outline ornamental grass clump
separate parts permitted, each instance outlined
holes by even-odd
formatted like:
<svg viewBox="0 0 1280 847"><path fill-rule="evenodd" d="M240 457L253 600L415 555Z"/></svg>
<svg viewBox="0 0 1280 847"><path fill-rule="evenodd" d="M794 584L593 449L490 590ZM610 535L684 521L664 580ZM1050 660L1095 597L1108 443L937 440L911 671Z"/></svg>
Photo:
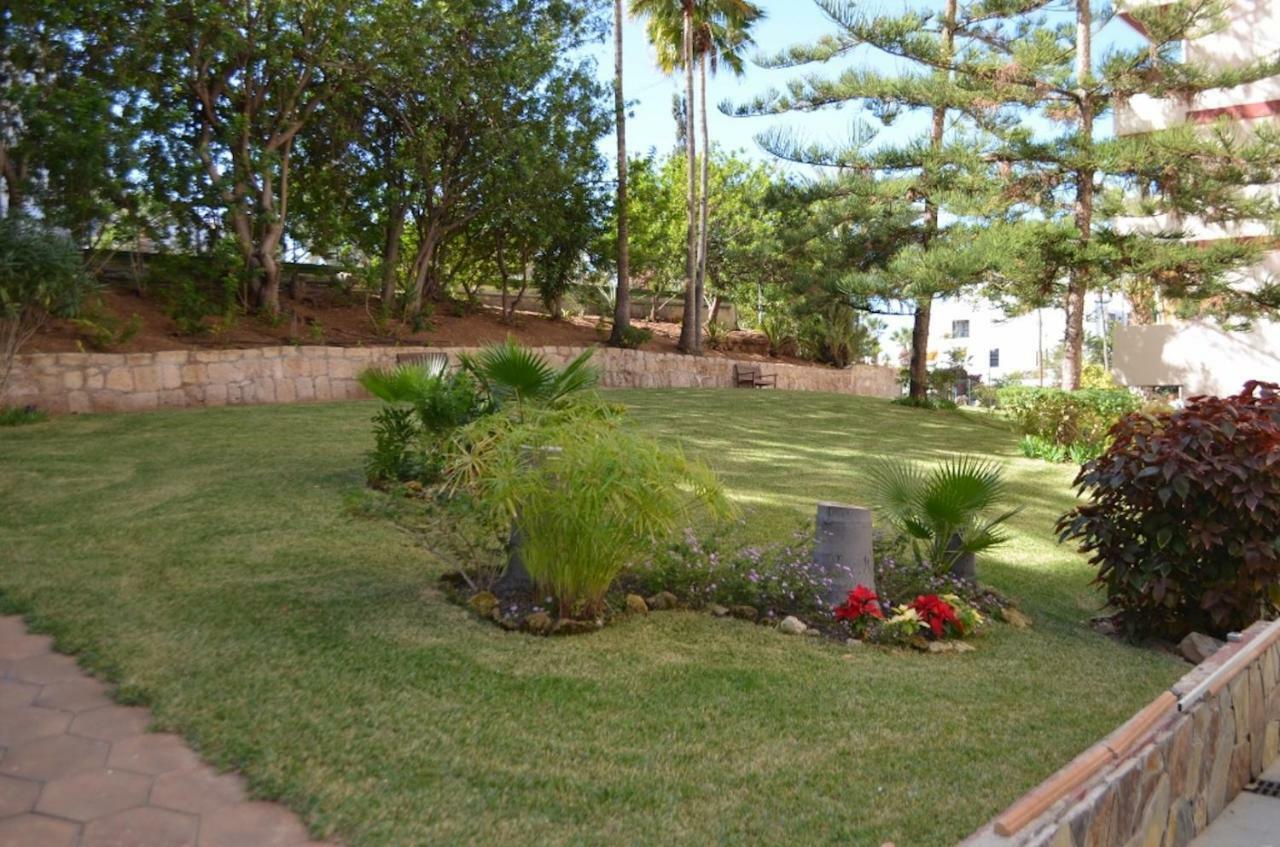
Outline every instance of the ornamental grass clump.
<svg viewBox="0 0 1280 847"><path fill-rule="evenodd" d="M1280 611L1280 401L1277 384L1250 381L1236 397L1193 397L1183 409L1154 415L1131 414L1113 429L1114 442L1104 454L1084 465L1075 482L1087 502L1065 515L1057 524L1061 540L1075 540L1099 570L1096 580L1127 634L1179 638L1194 630L1222 635Z"/></svg>
<svg viewBox="0 0 1280 847"><path fill-rule="evenodd" d="M590 618L602 614L605 594L621 572L653 550L699 509L720 517L731 511L718 480L705 465L688 459L678 450L626 430L617 411L599 402L582 401L565 408L512 410L483 418L459 432L446 476L451 490L468 492L496 525L513 524L519 529L523 564L538 587L555 598L561 618Z"/></svg>

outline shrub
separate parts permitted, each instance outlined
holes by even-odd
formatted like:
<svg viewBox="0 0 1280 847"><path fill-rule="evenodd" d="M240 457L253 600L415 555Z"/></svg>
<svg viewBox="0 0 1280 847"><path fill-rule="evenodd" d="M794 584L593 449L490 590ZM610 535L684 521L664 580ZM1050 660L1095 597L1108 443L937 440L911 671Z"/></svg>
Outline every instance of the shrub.
<svg viewBox="0 0 1280 847"><path fill-rule="evenodd" d="M480 419L460 434L447 473L450 490L468 492L498 527L513 522L520 532L522 561L536 584L556 599L561 617L593 617L601 613L605 595L619 573L662 541L699 504L719 515L729 509L718 481L708 468L655 441L627 431L608 407L583 402L566 408L514 410Z"/></svg>
<svg viewBox="0 0 1280 847"><path fill-rule="evenodd" d="M439 479L445 446L456 430L485 412L485 405L472 378L464 372L446 373L442 367L430 368L420 365L402 365L392 369L369 369L360 374L359 381L366 390L388 404L374 416L375 448L368 456L366 468L370 482L375 483L415 479L424 482L433 482Z"/></svg>
<svg viewBox="0 0 1280 847"><path fill-rule="evenodd" d="M950 399L937 397L919 398L908 396L893 398L890 402L896 405L919 409L953 411L958 408L957 404Z"/></svg>
<svg viewBox="0 0 1280 847"><path fill-rule="evenodd" d="M661 548L627 575L627 586L646 595L669 590L690 606L699 608L712 604L753 606L767 618L795 614L813 622L828 617L831 611L826 600L833 582L826 569L818 566L813 560L813 530L809 527L798 529L788 541L765 545L738 546L715 532L700 535L687 528L681 538Z"/></svg>
<svg viewBox="0 0 1280 847"><path fill-rule="evenodd" d="M555 369L543 355L518 345L508 337L506 342L486 348L473 356L459 356L462 369L471 374L494 408L512 402L518 407L526 404L557 405L576 393L593 388L599 380L599 372L589 364L594 350L587 349L563 368Z"/></svg>
<svg viewBox="0 0 1280 847"><path fill-rule="evenodd" d="M1241 629L1262 615L1276 613L1280 597L1280 407L1275 384L1250 382L1241 394L1229 398L1195 397L1182 410L1150 416L1132 414L1115 427L1113 444L1103 455L1085 464L1075 482L1088 501L1059 520L1060 539L1074 539L1099 569L1096 579L1129 634L1178 637L1195 630L1217 633Z"/></svg>
<svg viewBox="0 0 1280 847"><path fill-rule="evenodd" d="M370 483L381 483L414 479L423 480L435 478L435 473L428 473L429 458L422 445L422 430L412 409L388 405L378 411L373 418L375 447L367 456L366 471Z"/></svg>
<svg viewBox="0 0 1280 847"><path fill-rule="evenodd" d="M1019 386L1008 386L997 390L998 405L1021 434L1034 436L1065 447L1079 443L1096 446L1099 450L1105 445L1107 434L1111 427L1125 415L1138 410L1141 404L1140 398L1126 390L1086 389L1068 392L1060 389Z"/></svg>
<svg viewBox="0 0 1280 847"><path fill-rule="evenodd" d="M1020 510L1016 508L993 515L989 513L1006 497L1001 472L996 464L969 457L958 457L945 461L927 472L911 462L886 460L873 465L870 474L878 510L901 535L908 539L917 563L930 563L936 575L947 573L961 556L984 551L1004 543L1008 539L1001 526Z"/></svg>
<svg viewBox="0 0 1280 847"><path fill-rule="evenodd" d="M0 396L4 395L16 356L23 345L51 317L74 317L78 312L82 301L94 288L93 282L84 271L81 256L74 242L60 232L25 218L11 216L0 220Z"/></svg>
<svg viewBox="0 0 1280 847"><path fill-rule="evenodd" d="M77 317L71 320L78 334L87 346L94 351L110 351L128 343L142 329L142 319L136 312L126 321L113 314L100 298L90 298Z"/></svg>
<svg viewBox="0 0 1280 847"><path fill-rule="evenodd" d="M629 324L621 330L621 337L619 341L619 346L626 349L638 349L652 339L653 334L651 330L645 328L633 326Z"/></svg>
<svg viewBox="0 0 1280 847"><path fill-rule="evenodd" d="M13 427L43 422L48 419L48 414L34 406L29 405L25 406L0 407L0 426Z"/></svg>

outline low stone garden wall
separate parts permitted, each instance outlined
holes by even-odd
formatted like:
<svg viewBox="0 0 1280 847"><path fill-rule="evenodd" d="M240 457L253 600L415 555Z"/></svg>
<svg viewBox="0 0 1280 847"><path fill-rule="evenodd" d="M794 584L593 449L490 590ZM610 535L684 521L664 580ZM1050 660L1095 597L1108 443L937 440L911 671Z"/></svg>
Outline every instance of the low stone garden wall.
<svg viewBox="0 0 1280 847"><path fill-rule="evenodd" d="M1123 845L1183 847L1207 828L1228 803L1280 755L1280 623L1257 623L1242 634L1241 641L1224 646L1112 734L1086 751L964 842L961 847L1119 847Z"/></svg>
<svg viewBox="0 0 1280 847"><path fill-rule="evenodd" d="M394 364L400 354L443 352L453 357L469 348L284 346L264 348L119 354L93 353L34 354L18 358L3 405L35 405L50 412L67 413L366 398L355 377L368 366ZM633 388L726 387L733 385L733 359L598 348L594 360L601 370L603 387ZM898 394L895 371L888 367L860 365L845 370L763 362L763 371L777 375L777 388L890 397ZM554 363L563 364L580 353L582 348L550 347L541 350Z"/></svg>

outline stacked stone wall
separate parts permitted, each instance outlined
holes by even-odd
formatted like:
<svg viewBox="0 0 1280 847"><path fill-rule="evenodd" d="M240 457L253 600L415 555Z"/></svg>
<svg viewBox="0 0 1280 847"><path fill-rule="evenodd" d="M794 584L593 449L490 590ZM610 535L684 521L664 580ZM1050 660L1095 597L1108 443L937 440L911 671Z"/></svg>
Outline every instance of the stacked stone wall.
<svg viewBox="0 0 1280 847"><path fill-rule="evenodd" d="M230 350L187 350L123 354L89 353L38 354L19 357L3 402L8 405L34 405L53 412L66 413L355 399L367 396L356 380L359 373L370 366L394 364L400 355L420 353L446 353L453 359L467 348L285 346ZM890 397L899 393L893 368L859 365L844 370L778 363L738 362L730 359L602 348L596 350L594 361L601 370L604 388L731 387L735 364L758 367L777 376L778 389L817 391ZM580 353L583 348L549 347L541 350L552 361L561 365Z"/></svg>

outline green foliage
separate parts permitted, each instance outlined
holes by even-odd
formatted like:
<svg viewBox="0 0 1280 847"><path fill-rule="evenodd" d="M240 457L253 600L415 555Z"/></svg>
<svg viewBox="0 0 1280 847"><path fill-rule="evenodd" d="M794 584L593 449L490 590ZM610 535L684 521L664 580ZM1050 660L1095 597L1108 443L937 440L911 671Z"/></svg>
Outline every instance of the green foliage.
<svg viewBox="0 0 1280 847"><path fill-rule="evenodd" d="M828 363L840 368L846 367L852 363L875 359L879 349L879 343L875 335L877 325L860 319L856 311L849 303L836 300L831 302L823 309L807 316L800 324L798 334L799 352L805 358Z"/></svg>
<svg viewBox="0 0 1280 847"><path fill-rule="evenodd" d="M794 351L796 342L797 328L795 321L789 314L780 310L773 310L765 314L760 324L760 329L766 338L768 355L777 357Z"/></svg>
<svg viewBox="0 0 1280 847"><path fill-rule="evenodd" d="M890 402L896 405L912 408L931 410L953 411L958 408L957 404L948 398L942 397L931 397L917 398L919 397L904 396L893 398Z"/></svg>
<svg viewBox="0 0 1280 847"><path fill-rule="evenodd" d="M433 463L422 446L422 429L412 409L388 405L380 409L373 417L375 446L366 459L366 472L370 483L377 484L399 481L432 479L438 475L438 467L432 468Z"/></svg>
<svg viewBox="0 0 1280 847"><path fill-rule="evenodd" d="M43 422L48 419L48 414L34 406L22 406L0 407L0 426L13 427Z"/></svg>
<svg viewBox="0 0 1280 847"><path fill-rule="evenodd" d="M914 463L896 460L883 460L873 465L869 472L879 513L899 532L909 540L917 563L929 563L937 574L947 573L962 555L981 552L1003 544L1008 537L1002 525L1019 512L1018 508L991 515L992 511L1006 498L1001 470L997 464L970 457L957 457L945 461L926 472Z"/></svg>
<svg viewBox="0 0 1280 847"><path fill-rule="evenodd" d="M1222 635L1280 611L1280 420L1280 385L1251 381L1237 397L1195 397L1183 409L1153 416L1129 415L1116 426L1114 442L1104 455L1085 464L1075 481L1087 502L1065 515L1057 524L1061 540L1076 540L1099 569L1096 581L1130 633L1176 638L1194 630Z"/></svg>
<svg viewBox="0 0 1280 847"><path fill-rule="evenodd" d="M128 343L142 328L142 318L136 313L126 320L122 320L108 309L99 298L90 298L81 310L79 316L71 319L78 335L91 350L101 352L110 351Z"/></svg>
<svg viewBox="0 0 1280 847"><path fill-rule="evenodd" d="M599 615L605 594L619 573L664 539L700 505L719 515L730 509L717 480L708 468L653 440L630 432L615 416L589 403L555 409L530 410L525 414L502 413L481 419L461 433L447 471L450 488L469 492L500 527L514 521L521 531L521 558L536 583L556 597L562 617Z"/></svg>
<svg viewBox="0 0 1280 847"><path fill-rule="evenodd" d="M652 339L653 334L651 330L645 328L628 325L622 329L619 341L619 346L628 349L638 349Z"/></svg>
<svg viewBox="0 0 1280 847"><path fill-rule="evenodd" d="M375 447L368 464L370 480L376 482L415 479L425 483L438 480L445 445L457 429L484 413L489 407L471 376L463 371L448 373L446 358L436 363L400 365L392 369L371 368L361 373L357 379L367 391L388 404L375 415Z"/></svg>
<svg viewBox="0 0 1280 847"><path fill-rule="evenodd" d="M1079 444L1090 450L1100 451L1106 444L1108 432L1117 421L1141 407L1141 398L1125 389L1082 389L1070 392L1059 389L1022 386L1007 386L997 390L998 407L1011 421L1019 433L1065 448Z"/></svg>
<svg viewBox="0 0 1280 847"><path fill-rule="evenodd" d="M594 350L588 348L562 369L554 368L542 354L520 346L509 338L506 342L489 347L474 355L459 356L461 367L474 377L480 388L495 407L513 403L518 407L528 404L559 405L571 395L593 388L599 380L599 372L589 363Z"/></svg>
<svg viewBox="0 0 1280 847"><path fill-rule="evenodd" d="M2 397L18 350L50 317L74 317L94 285L84 270L80 253L70 238L37 222L14 214L0 220L0 395Z"/></svg>

